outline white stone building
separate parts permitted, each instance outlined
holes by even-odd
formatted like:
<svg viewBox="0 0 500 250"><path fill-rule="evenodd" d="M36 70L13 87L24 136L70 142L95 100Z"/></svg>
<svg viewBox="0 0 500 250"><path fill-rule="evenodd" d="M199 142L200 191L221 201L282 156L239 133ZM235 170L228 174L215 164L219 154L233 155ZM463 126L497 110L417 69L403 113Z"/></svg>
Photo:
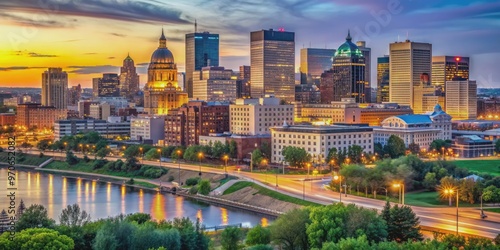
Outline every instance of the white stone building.
<svg viewBox="0 0 500 250"><path fill-rule="evenodd" d="M161 116L139 116L131 118L130 127L131 127L130 132L130 136L131 140L138 140L142 141L147 140L151 140L153 144L157 144L159 140L164 140L165 136L164 128L165 124L165 118Z"/></svg>
<svg viewBox="0 0 500 250"><path fill-rule="evenodd" d="M271 135L272 153L271 162L276 163L281 163L283 159L282 151L284 147L291 146L302 148L306 150L311 155L321 159L326 159L328 153L331 148L335 148L338 150L347 150L349 146L356 145L361 146L366 153L373 153L373 128L369 127L353 126L317 126L301 125L291 126L285 123L281 126L271 128Z"/></svg>
<svg viewBox="0 0 500 250"><path fill-rule="evenodd" d="M264 97L266 98L252 99L237 99L235 104L230 105L230 133L238 135L257 135L270 134L270 127L282 125L285 120L289 124L293 123L294 116L293 105L280 105L280 99L272 97Z"/></svg>

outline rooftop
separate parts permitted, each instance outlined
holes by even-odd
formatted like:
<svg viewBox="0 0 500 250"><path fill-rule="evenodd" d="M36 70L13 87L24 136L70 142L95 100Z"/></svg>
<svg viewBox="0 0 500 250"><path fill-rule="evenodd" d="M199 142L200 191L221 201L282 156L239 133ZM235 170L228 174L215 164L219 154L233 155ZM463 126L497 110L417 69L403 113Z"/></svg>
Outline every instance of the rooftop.
<svg viewBox="0 0 500 250"><path fill-rule="evenodd" d="M422 115L416 114L418 115L412 114L408 114L404 115L400 115L396 116L408 124L420 124L425 123L432 124L432 120L430 119L429 115Z"/></svg>
<svg viewBox="0 0 500 250"><path fill-rule="evenodd" d="M302 125L288 125L284 126L273 127L269 129L272 131L288 132L305 133L320 133L318 134L337 133L361 132L369 132L373 131L373 128L369 127L344 126L337 125L329 126L322 126Z"/></svg>

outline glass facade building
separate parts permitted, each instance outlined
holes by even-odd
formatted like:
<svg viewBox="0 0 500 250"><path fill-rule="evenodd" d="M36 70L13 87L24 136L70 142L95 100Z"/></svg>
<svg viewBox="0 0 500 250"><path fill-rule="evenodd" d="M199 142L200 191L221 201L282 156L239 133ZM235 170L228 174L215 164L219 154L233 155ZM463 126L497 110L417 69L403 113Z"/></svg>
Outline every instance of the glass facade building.
<svg viewBox="0 0 500 250"><path fill-rule="evenodd" d="M301 80L301 84L314 84L319 86L321 75L324 71L331 69L332 65L332 59L336 50L334 49L308 48L302 48L300 51L300 66Z"/></svg>
<svg viewBox="0 0 500 250"><path fill-rule="evenodd" d="M390 58L389 56L385 56L383 57L378 57L377 60L377 103L385 102L389 102L389 76L390 72L389 70Z"/></svg>
<svg viewBox="0 0 500 250"><path fill-rule="evenodd" d="M118 74L108 73L110 74L103 74L103 77L98 79L98 97L119 97L120 95L120 82Z"/></svg>
<svg viewBox="0 0 500 250"><path fill-rule="evenodd" d="M185 67L186 75L185 84L186 82L185 90L188 94L188 97L193 98L193 73L200 70L204 67L211 66L219 66L219 34L212 34L208 32L204 32L202 33L194 33L186 34L185 39L185 46L186 58L185 56L186 63Z"/></svg>
<svg viewBox="0 0 500 250"><path fill-rule="evenodd" d="M451 56L432 56L432 85L435 86L444 92L445 86L446 81L452 81L456 77L467 80L469 79L469 57Z"/></svg>
<svg viewBox="0 0 500 250"><path fill-rule="evenodd" d="M258 98L268 95L273 95L277 98L291 102L295 101L295 49L294 32L287 32L281 29L277 31L271 29L251 32L250 40L251 44L251 97Z"/></svg>

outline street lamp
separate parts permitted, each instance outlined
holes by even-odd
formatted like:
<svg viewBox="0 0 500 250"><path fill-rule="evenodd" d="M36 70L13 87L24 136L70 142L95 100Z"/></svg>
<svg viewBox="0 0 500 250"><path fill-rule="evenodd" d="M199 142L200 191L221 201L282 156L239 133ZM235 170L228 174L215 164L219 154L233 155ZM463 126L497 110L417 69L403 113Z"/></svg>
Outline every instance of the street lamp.
<svg viewBox="0 0 500 250"><path fill-rule="evenodd" d="M442 156L443 160L445 159L444 152L445 148L443 147L441 147L442 152Z"/></svg>
<svg viewBox="0 0 500 250"><path fill-rule="evenodd" d="M336 175L333 177L336 182L338 179L339 183L339 202L343 202L341 201L342 195L342 191L341 193L342 184L341 177L340 175Z"/></svg>
<svg viewBox="0 0 500 250"><path fill-rule="evenodd" d="M178 172L178 180L180 186L181 184L181 179L180 174L181 176L180 160L182 152L181 150L177 150L176 152L178 156L178 169L179 167Z"/></svg>
<svg viewBox="0 0 500 250"><path fill-rule="evenodd" d="M444 190L444 194L450 197L455 193L456 197L456 233L458 236L458 220L459 212L458 208L459 206L459 202L458 189L455 190L450 188L451 189L446 189Z"/></svg>
<svg viewBox="0 0 500 250"><path fill-rule="evenodd" d="M143 152L143 148L141 147L139 147L140 152L141 156L141 166L143 163L143 159L144 155Z"/></svg>
<svg viewBox="0 0 500 250"><path fill-rule="evenodd" d="M228 155L224 155L223 158L225 161L225 168L224 171L225 169L225 174L227 174L227 164L229 157Z"/></svg>
<svg viewBox="0 0 500 250"><path fill-rule="evenodd" d="M159 153L159 157L160 169L161 167L161 156L162 158L161 152L162 152L161 148L158 148L157 151Z"/></svg>
<svg viewBox="0 0 500 250"><path fill-rule="evenodd" d="M404 204L404 192L405 194L404 188L404 184L402 183L395 183L397 184L393 184L393 188L394 187L399 189L399 204L400 202L403 206Z"/></svg>
<svg viewBox="0 0 500 250"><path fill-rule="evenodd" d="M199 176L203 175L202 174L201 169L201 161L203 157L203 153L201 152L198 153L199 163Z"/></svg>
<svg viewBox="0 0 500 250"><path fill-rule="evenodd" d="M261 164L264 166L265 170L265 181L267 184L267 163L268 163L267 159L262 159Z"/></svg>

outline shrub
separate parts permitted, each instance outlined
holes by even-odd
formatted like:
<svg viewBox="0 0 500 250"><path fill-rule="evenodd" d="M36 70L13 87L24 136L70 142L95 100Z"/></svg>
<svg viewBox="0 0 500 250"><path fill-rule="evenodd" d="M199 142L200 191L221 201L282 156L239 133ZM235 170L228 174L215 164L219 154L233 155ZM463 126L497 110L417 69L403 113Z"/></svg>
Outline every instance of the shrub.
<svg viewBox="0 0 500 250"><path fill-rule="evenodd" d="M198 190L197 186L194 186L189 189L189 194L193 194L191 195L197 194Z"/></svg>
<svg viewBox="0 0 500 250"><path fill-rule="evenodd" d="M191 178L187 179L185 183L187 184L185 185L192 186L197 185L199 183L200 179L199 177L194 177L196 178Z"/></svg>
<svg viewBox="0 0 500 250"><path fill-rule="evenodd" d="M126 181L126 184L133 185L135 182L133 178L129 179L131 180Z"/></svg>
<svg viewBox="0 0 500 250"><path fill-rule="evenodd" d="M44 156L44 154L42 152L39 154L39 158L43 158Z"/></svg>
<svg viewBox="0 0 500 250"><path fill-rule="evenodd" d="M210 193L211 189L210 185L210 181L206 179L204 179L200 181L198 187L199 185L198 189L199 193L203 195L208 195Z"/></svg>
<svg viewBox="0 0 500 250"><path fill-rule="evenodd" d="M168 181L171 182L175 179L174 176L170 175L168 178Z"/></svg>
<svg viewBox="0 0 500 250"><path fill-rule="evenodd" d="M92 167L95 171L95 169L99 169L103 167L107 164L107 160L98 159L100 160L96 160L92 163Z"/></svg>
<svg viewBox="0 0 500 250"><path fill-rule="evenodd" d="M90 160L86 154L83 158L84 162L89 162Z"/></svg>

